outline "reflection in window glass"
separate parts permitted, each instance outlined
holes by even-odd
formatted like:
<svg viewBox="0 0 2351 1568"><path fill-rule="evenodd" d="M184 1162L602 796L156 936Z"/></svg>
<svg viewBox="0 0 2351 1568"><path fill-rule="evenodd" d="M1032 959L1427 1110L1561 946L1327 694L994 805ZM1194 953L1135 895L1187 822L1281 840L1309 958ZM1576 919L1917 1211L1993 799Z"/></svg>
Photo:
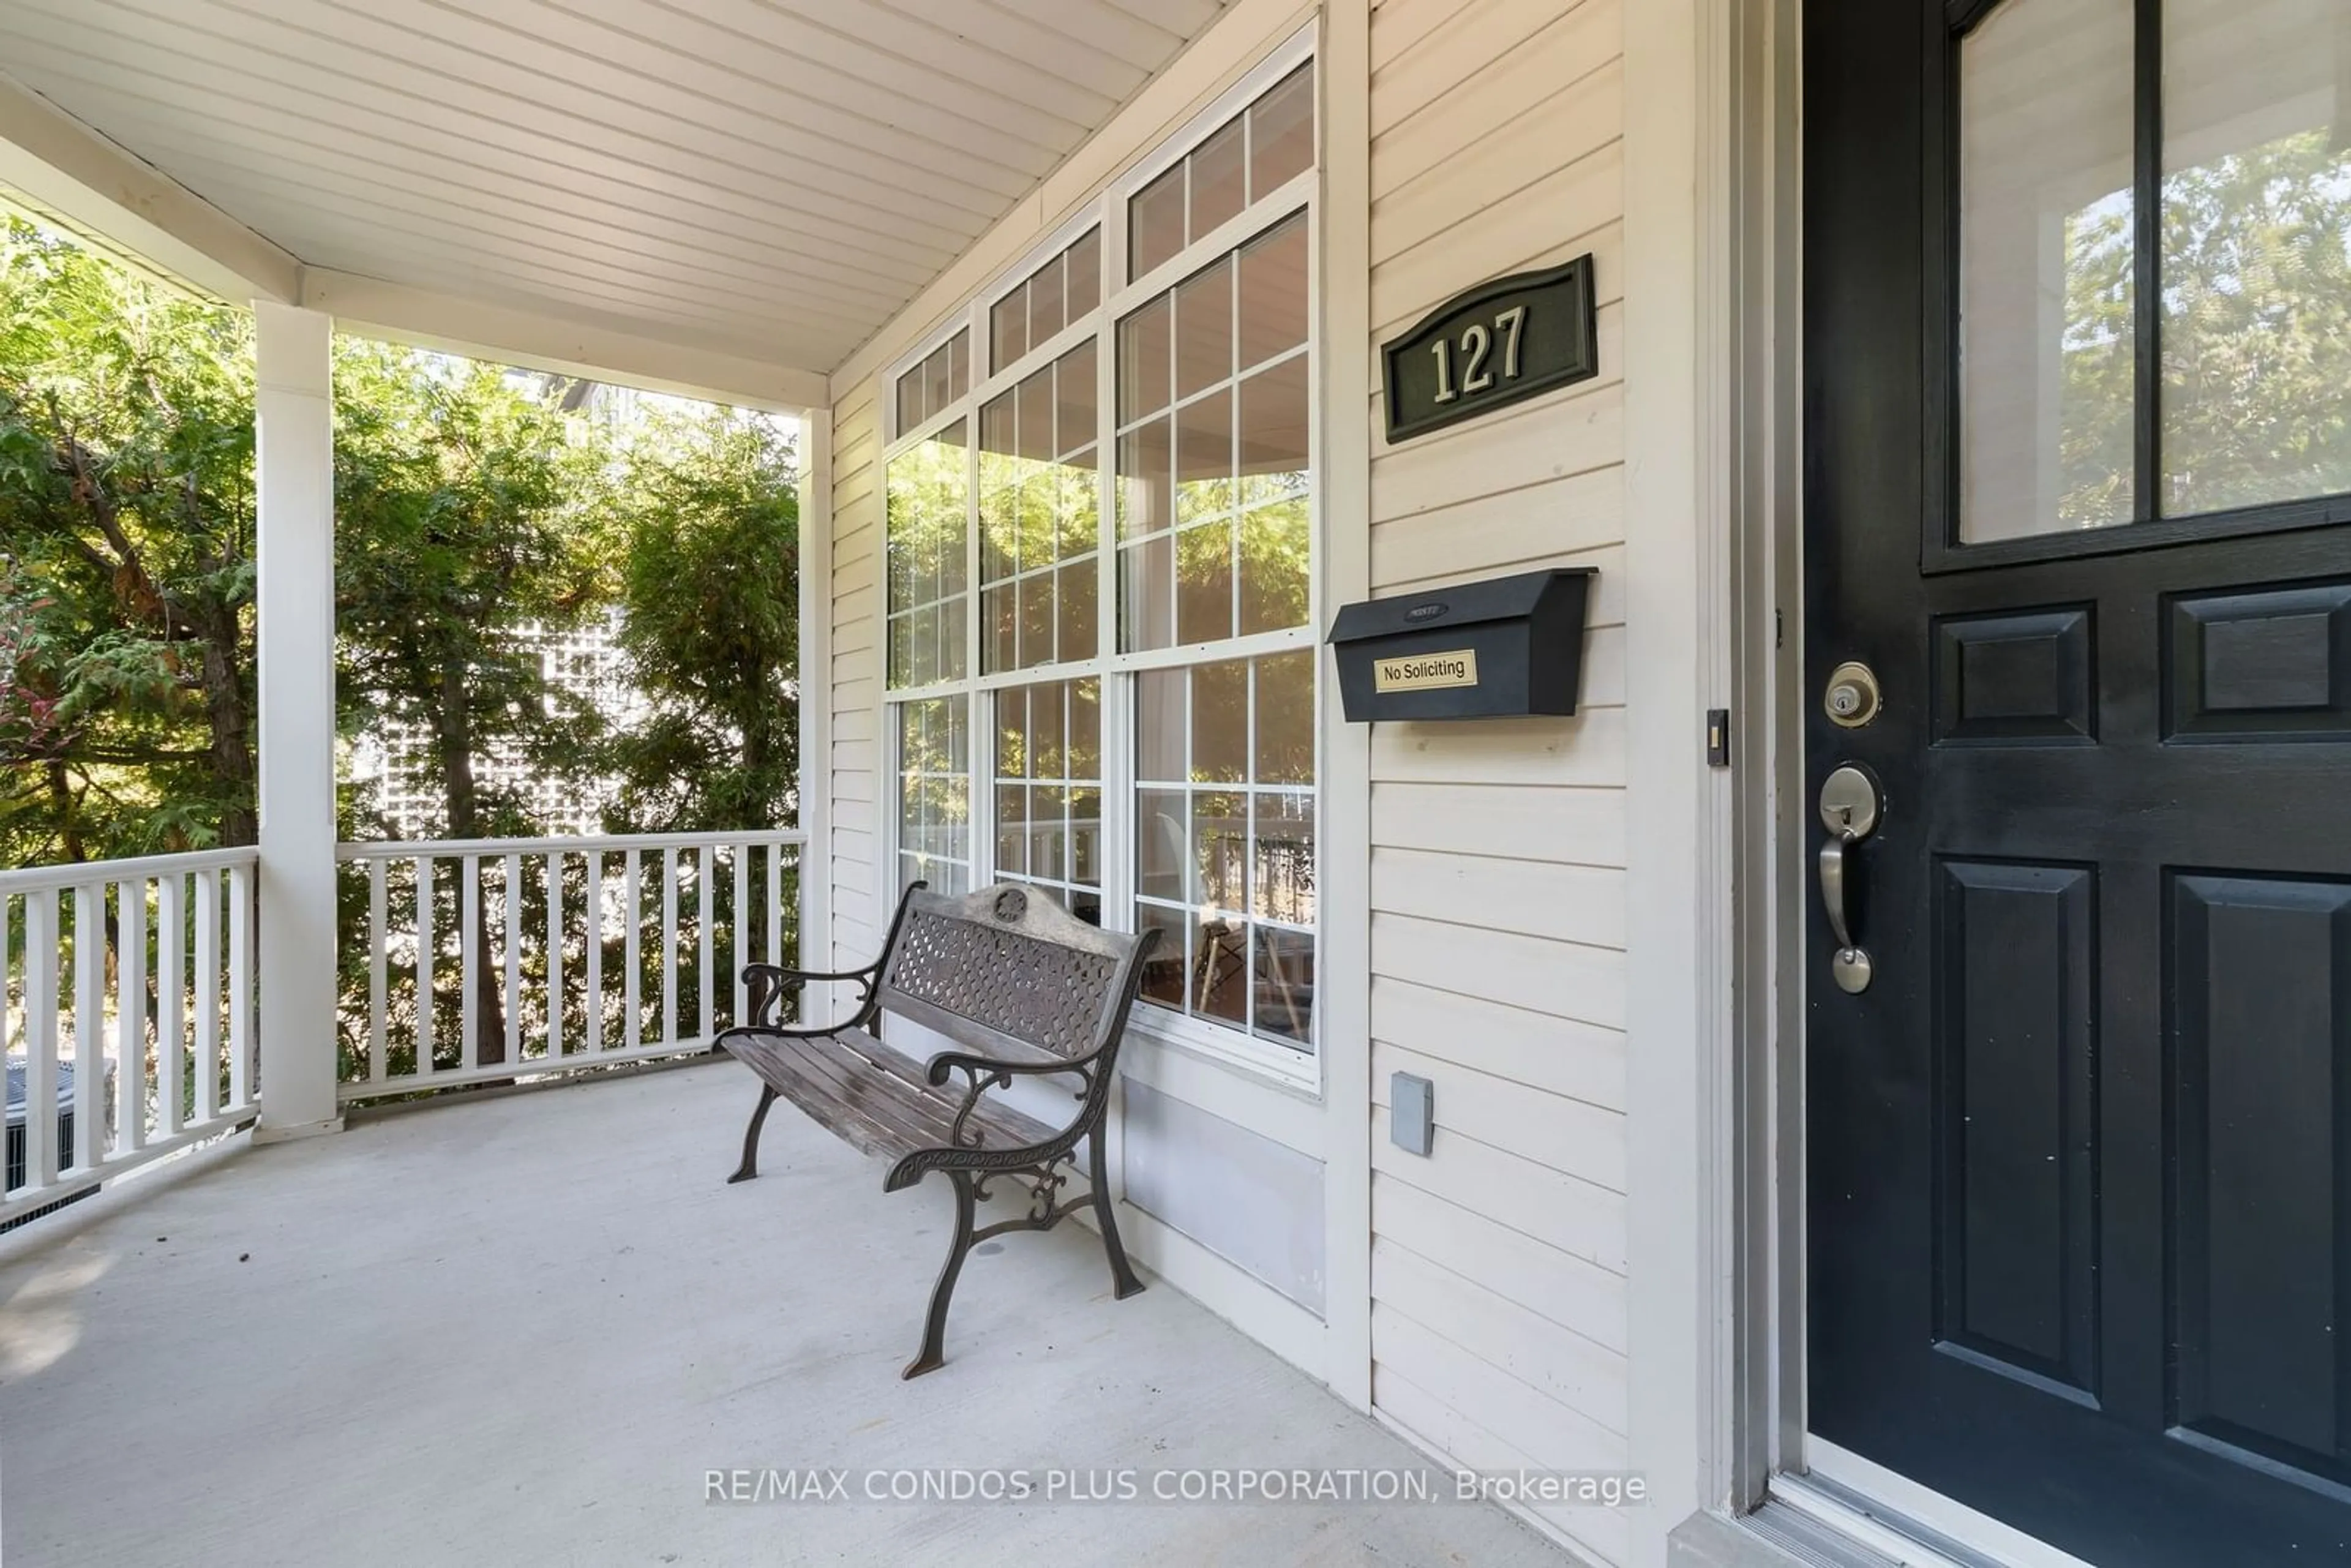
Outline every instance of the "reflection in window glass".
<svg viewBox="0 0 2351 1568"><path fill-rule="evenodd" d="M1311 577L1310 363L1305 350L1306 253L1302 214L1219 260L1120 322L1122 429L1116 454L1121 650L1131 652L1196 644L1306 624Z"/></svg>
<svg viewBox="0 0 2351 1568"><path fill-rule="evenodd" d="M1182 251L1186 242L1186 180L1188 162L1181 160L1139 192L1130 202L1129 282L1144 275Z"/></svg>
<svg viewBox="0 0 2351 1568"><path fill-rule="evenodd" d="M968 353L969 331L960 330L897 378L895 395L898 434L909 434L931 418L940 414L969 390Z"/></svg>
<svg viewBox="0 0 2351 1568"><path fill-rule="evenodd" d="M1161 928L1165 945L1145 980L1144 997L1164 1007L1248 1033L1303 1046L1311 1042L1315 968L1314 653L1305 650L1261 659L1226 661L1140 675L1136 682L1135 913L1138 928Z"/></svg>
<svg viewBox="0 0 2351 1568"><path fill-rule="evenodd" d="M1049 891L1069 912L1097 926L1102 923L1102 759L1100 678L1004 689L997 694L997 735L994 763L997 811L995 862L998 879L1022 882Z"/></svg>
<svg viewBox="0 0 2351 1568"><path fill-rule="evenodd" d="M1096 566L1100 527L1097 448L1097 350L1090 340L985 404L980 414L979 488L982 671L988 674L1093 657L1099 653Z"/></svg>
<svg viewBox="0 0 2351 1568"><path fill-rule="evenodd" d="M1239 364L1247 369L1305 343L1308 306L1307 229L1302 220L1284 224L1242 248L1239 262Z"/></svg>
<svg viewBox="0 0 2351 1568"><path fill-rule="evenodd" d="M955 894L968 891L970 884L970 770L967 697L956 695L898 704L899 814L897 845L901 888L917 880L926 881L933 890Z"/></svg>
<svg viewBox="0 0 2351 1568"><path fill-rule="evenodd" d="M1312 166L1314 152L1314 78L1311 64L1301 66L1256 100L1249 113L1251 148L1250 200L1259 200Z"/></svg>
<svg viewBox="0 0 2351 1568"><path fill-rule="evenodd" d="M963 678L966 669L967 511L969 490L965 420L958 420L891 458L887 465L885 525L888 586L888 683L893 688L919 687Z"/></svg>
<svg viewBox="0 0 2351 1568"><path fill-rule="evenodd" d="M2133 0L2008 0L1964 38L1960 47L1960 185L1961 541L1973 542L2126 522L2134 516Z"/></svg>
<svg viewBox="0 0 2351 1568"><path fill-rule="evenodd" d="M2351 6L2331 0L2165 0L2164 14L2161 469L2160 514L2187 515L2351 491Z"/></svg>
<svg viewBox="0 0 2351 1568"><path fill-rule="evenodd" d="M1212 233L1219 225L1238 214L1247 204L1249 179L1245 119L1237 117L1195 149L1189 159L1189 235L1196 239Z"/></svg>
<svg viewBox="0 0 2351 1568"><path fill-rule="evenodd" d="M1139 279L1311 167L1314 156L1314 78L1311 61L1300 66L1130 198L1128 203L1129 283Z"/></svg>
<svg viewBox="0 0 2351 1568"><path fill-rule="evenodd" d="M1100 298L1100 230L1091 228L1082 237L1047 261L989 308L990 372L1000 372L1099 306Z"/></svg>

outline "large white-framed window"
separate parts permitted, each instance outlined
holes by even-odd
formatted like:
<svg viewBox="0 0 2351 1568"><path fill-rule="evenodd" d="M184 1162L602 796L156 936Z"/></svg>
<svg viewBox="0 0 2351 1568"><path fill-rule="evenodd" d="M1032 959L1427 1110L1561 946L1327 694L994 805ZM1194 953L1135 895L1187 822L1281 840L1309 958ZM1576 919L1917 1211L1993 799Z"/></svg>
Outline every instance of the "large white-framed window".
<svg viewBox="0 0 2351 1568"><path fill-rule="evenodd" d="M1303 1083L1316 1082L1319 535L1314 324L1317 185L1314 61L1306 30L946 320L885 376L885 810L895 891L917 877L954 889L1019 880L1110 928L1164 932L1134 1021L1143 1030Z"/></svg>

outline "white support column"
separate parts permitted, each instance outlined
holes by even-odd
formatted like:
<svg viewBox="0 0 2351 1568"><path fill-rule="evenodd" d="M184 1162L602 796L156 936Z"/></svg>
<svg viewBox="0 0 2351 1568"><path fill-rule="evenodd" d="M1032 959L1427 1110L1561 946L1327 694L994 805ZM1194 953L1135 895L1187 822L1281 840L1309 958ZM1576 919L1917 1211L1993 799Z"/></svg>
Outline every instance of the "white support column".
<svg viewBox="0 0 2351 1568"><path fill-rule="evenodd" d="M799 742L798 825L808 836L799 852L799 967L821 970L835 968L832 946L831 738L832 729L832 409L828 405L803 409L799 461L798 528L799 559ZM802 1019L833 1018L831 988L819 986L802 992Z"/></svg>
<svg viewBox="0 0 2351 1568"><path fill-rule="evenodd" d="M1336 696L1336 666L1325 655L1322 744L1322 989L1318 996L1324 1097L1326 1352L1322 1375L1335 1393L1360 1410L1372 1409L1372 1355L1371 725L1347 724ZM1361 399L1327 390L1360 388L1374 382L1371 295L1371 0L1333 0L1325 6L1322 54L1323 201L1320 240L1322 366L1320 537L1322 616L1371 595L1371 428Z"/></svg>
<svg viewBox="0 0 2351 1568"><path fill-rule="evenodd" d="M333 441L330 402L331 318L316 311L256 301L257 559L260 1076L261 1113L256 1142L297 1138L341 1128L337 1106Z"/></svg>

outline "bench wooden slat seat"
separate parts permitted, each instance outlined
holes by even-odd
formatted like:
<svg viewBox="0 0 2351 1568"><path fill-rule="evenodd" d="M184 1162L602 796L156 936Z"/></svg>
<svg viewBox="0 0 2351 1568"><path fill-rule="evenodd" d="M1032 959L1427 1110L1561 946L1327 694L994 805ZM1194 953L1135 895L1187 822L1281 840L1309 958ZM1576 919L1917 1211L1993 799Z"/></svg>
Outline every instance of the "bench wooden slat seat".
<svg viewBox="0 0 2351 1568"><path fill-rule="evenodd" d="M948 1145L956 1107L952 1098L930 1087L918 1066L862 1032L786 1040L755 1038L728 1042L728 1051L780 1095L803 1109L813 1120L864 1155L896 1160L919 1149ZM1055 1129L994 1098L977 1105L970 1124L990 1146L1015 1146L1045 1142Z"/></svg>
<svg viewBox="0 0 2351 1568"><path fill-rule="evenodd" d="M894 1192L938 1170L954 1186L957 1223L935 1287L920 1350L903 1374L911 1378L942 1364L945 1320L963 1260L975 1243L1014 1229L1046 1230L1083 1207L1093 1208L1119 1299L1143 1290L1123 1251L1110 1199L1102 1134L1119 1043L1157 933L1108 934L1076 920L1041 892L1004 884L958 898L932 894L918 882L903 897L881 956L864 969L827 974L753 964L744 970L754 1023L723 1031L717 1042L752 1070L763 1084L731 1183L754 1178L759 1134L774 1101L784 1097L862 1153L892 1160L883 1188ZM792 1028L776 1020L779 1000L818 981L856 983L862 995L855 1017L832 1027ZM925 1026L966 1049L939 1052L921 1067L883 1045L874 1031L883 1012ZM1059 1126L1009 1103L998 1093L1026 1076L1073 1086L1071 1116ZM1029 1194L1028 1214L976 1229L975 1212L997 1181L1008 1181ZM1081 1141L1088 1147L1088 1194L1063 1201Z"/></svg>

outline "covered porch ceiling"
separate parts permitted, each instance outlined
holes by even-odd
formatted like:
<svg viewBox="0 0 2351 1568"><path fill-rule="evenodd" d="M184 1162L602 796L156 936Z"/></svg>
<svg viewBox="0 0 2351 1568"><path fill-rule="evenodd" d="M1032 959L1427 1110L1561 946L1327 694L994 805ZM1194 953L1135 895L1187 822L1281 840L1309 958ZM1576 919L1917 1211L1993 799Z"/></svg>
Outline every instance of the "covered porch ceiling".
<svg viewBox="0 0 2351 1568"><path fill-rule="evenodd" d="M644 383L782 405L823 402L823 380L1211 25L1227 0L0 0L0 200L65 222L204 292L306 305L383 335L559 369L619 371Z"/></svg>

